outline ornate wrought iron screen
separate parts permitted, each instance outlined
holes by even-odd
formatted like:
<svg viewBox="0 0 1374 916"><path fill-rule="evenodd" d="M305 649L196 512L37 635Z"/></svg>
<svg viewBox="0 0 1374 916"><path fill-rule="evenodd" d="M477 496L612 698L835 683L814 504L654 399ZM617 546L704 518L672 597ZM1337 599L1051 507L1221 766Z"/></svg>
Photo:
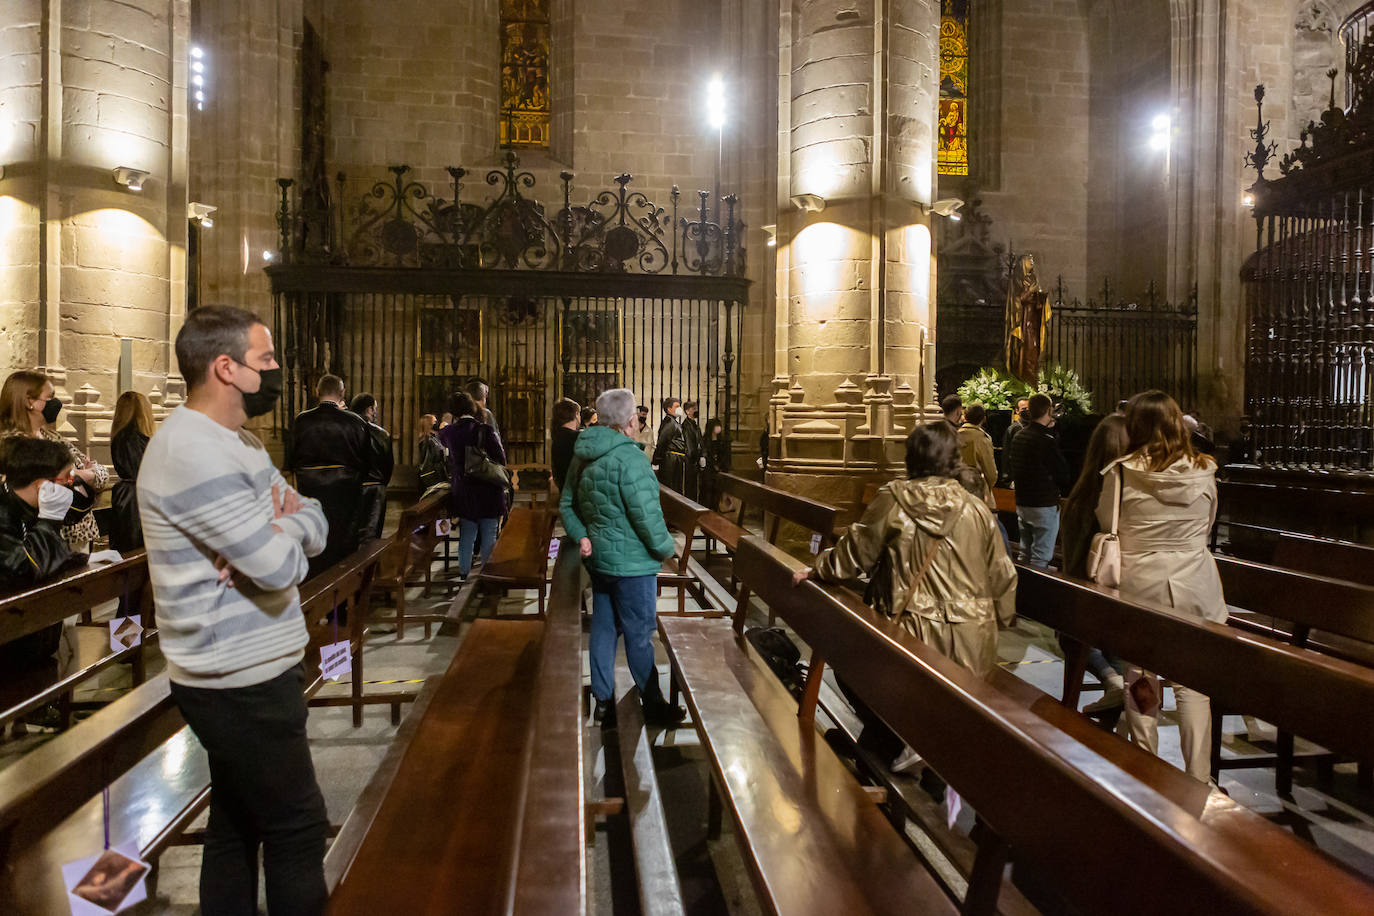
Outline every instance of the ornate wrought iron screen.
<svg viewBox="0 0 1374 916"><path fill-rule="evenodd" d="M1374 241L1374 35L1364 35L1354 61L1356 86L1349 111L1336 108L1334 88L1337 71L1331 69L1332 100L1320 124L1311 124L1301 132L1301 145L1280 162L1281 179L1265 180L1263 173L1274 152L1262 114L1263 86L1257 87L1256 148L1246 159L1260 174L1254 190L1258 249L1243 269L1249 318L1246 393L1257 463L1269 467L1367 472L1374 469L1374 378L1374 278L1370 277Z"/></svg>
<svg viewBox="0 0 1374 916"><path fill-rule="evenodd" d="M312 212L293 203L290 180L283 180L280 215L283 263L270 268L280 349L287 357L282 423L309 404L315 382L327 371L343 376L350 392L370 391L381 401L384 418L396 439L398 464L414 464L414 424L420 414L445 412L452 394L469 378L483 377L512 462L547 462L548 416L554 400L567 396L586 406L607 387L630 387L657 418L660 397L697 398L703 419L718 415L733 430L740 369L735 357L747 287L734 197L727 197L722 221L708 209L704 191L690 216L678 211L682 202L676 188L670 194L671 215L630 189L631 176L622 175L584 206L573 205L572 173L562 172L562 207L552 215L527 193L536 183L512 155L484 178L496 194L481 205L462 200L464 169L451 168L453 199L441 199L408 178L406 166L391 167L392 180L376 182L345 214ZM337 200L346 199L342 175Z"/></svg>

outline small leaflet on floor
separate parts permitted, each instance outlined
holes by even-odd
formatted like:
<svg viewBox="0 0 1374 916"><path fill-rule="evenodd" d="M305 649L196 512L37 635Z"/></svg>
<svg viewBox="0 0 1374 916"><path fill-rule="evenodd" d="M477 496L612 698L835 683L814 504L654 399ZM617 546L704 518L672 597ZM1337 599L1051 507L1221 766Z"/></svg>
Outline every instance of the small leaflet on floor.
<svg viewBox="0 0 1374 916"><path fill-rule="evenodd" d="M351 648L348 640L325 645L321 647L321 675L325 680L336 681L343 676L351 673Z"/></svg>
<svg viewBox="0 0 1374 916"><path fill-rule="evenodd" d="M104 849L101 853L65 864L61 868L64 882L73 916L104 916L120 912L145 900L147 895L144 883L150 866L138 858L139 852L135 845L127 844Z"/></svg>
<svg viewBox="0 0 1374 916"><path fill-rule="evenodd" d="M813 555L819 554L821 548L822 538L821 534L817 533L812 535L810 543L810 553Z"/></svg>
<svg viewBox="0 0 1374 916"><path fill-rule="evenodd" d="M946 786L947 826L952 829L957 821L958 816L962 809L962 800L952 786Z"/></svg>
<svg viewBox="0 0 1374 916"><path fill-rule="evenodd" d="M134 647L141 643L143 628L138 621L131 617L123 617L109 621L109 644L112 652L118 653Z"/></svg>

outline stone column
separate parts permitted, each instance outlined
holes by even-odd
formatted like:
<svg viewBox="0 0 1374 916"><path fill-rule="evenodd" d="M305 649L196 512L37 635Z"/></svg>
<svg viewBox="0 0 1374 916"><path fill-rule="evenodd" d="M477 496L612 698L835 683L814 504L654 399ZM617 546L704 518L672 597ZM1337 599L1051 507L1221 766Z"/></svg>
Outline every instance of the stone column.
<svg viewBox="0 0 1374 916"><path fill-rule="evenodd" d="M132 338L134 388L146 392L165 390L169 366L169 317L183 310L186 218L185 47L188 0L133 4L102 0L76 5L55 0L23 0L12 5L17 15L0 34L0 136L6 140L0 152L0 201L13 218L2 222L4 270L0 272L0 306L6 318L0 340L5 372L35 364L50 374L68 407L60 429L96 458L106 460L111 406L117 396L121 338ZM140 179L121 186L113 172L118 168L136 170Z"/></svg>
<svg viewBox="0 0 1374 916"><path fill-rule="evenodd" d="M932 0L865 0L843 4L782 3L779 106L786 130L780 138L779 181L777 364L771 406L770 482L852 507L858 502L866 480L895 476L903 464L903 440L918 417L939 412L928 400L924 369L934 341L933 272L929 211L934 187L940 7Z"/></svg>

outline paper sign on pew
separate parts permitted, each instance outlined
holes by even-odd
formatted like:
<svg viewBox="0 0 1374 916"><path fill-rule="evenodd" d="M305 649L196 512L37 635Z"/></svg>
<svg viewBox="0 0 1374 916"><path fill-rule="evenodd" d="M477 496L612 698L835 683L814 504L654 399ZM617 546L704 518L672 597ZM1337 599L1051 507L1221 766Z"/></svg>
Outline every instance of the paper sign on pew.
<svg viewBox="0 0 1374 916"><path fill-rule="evenodd" d="M962 809L962 802L961 798L952 786L946 786L947 826L952 830Z"/></svg>
<svg viewBox="0 0 1374 916"><path fill-rule="evenodd" d="M821 551L822 537L821 533L813 533L810 543L810 552L813 556L818 554Z"/></svg>
<svg viewBox="0 0 1374 916"><path fill-rule="evenodd" d="M555 537L551 540L548 553L549 559L556 559L559 552L561 542L560 538Z"/></svg>
<svg viewBox="0 0 1374 916"><path fill-rule="evenodd" d="M345 640L321 646L321 675L325 680L336 681L346 674L351 674L351 646L349 640Z"/></svg>
<svg viewBox="0 0 1374 916"><path fill-rule="evenodd" d="M435 525L435 532L437 537L446 537L450 535L452 529L451 520L447 518L441 518L436 520Z"/></svg>
<svg viewBox="0 0 1374 916"><path fill-rule="evenodd" d="M146 899L145 879L150 867L139 859L139 851L135 845L127 844L104 849L101 853L63 865L61 869L73 916L107 916L138 904Z"/></svg>
<svg viewBox="0 0 1374 916"><path fill-rule="evenodd" d="M134 647L141 643L143 628L133 617L123 617L109 621L109 643L112 652L118 653Z"/></svg>

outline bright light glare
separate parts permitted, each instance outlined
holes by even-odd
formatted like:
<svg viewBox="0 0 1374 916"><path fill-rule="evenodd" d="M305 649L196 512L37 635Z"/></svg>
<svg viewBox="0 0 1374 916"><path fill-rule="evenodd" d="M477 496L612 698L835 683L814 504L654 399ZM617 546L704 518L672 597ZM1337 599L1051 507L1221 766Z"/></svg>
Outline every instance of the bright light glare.
<svg viewBox="0 0 1374 916"><path fill-rule="evenodd" d="M1159 114L1154 117L1151 125L1154 132L1159 133L1164 133L1168 131L1170 127L1170 117L1166 114Z"/></svg>
<svg viewBox="0 0 1374 916"><path fill-rule="evenodd" d="M271 262L274 258L274 253L269 250L263 250L262 253L262 260Z"/></svg>
<svg viewBox="0 0 1374 916"><path fill-rule="evenodd" d="M203 63L199 61L194 61L191 66L192 71L196 73L203 73L205 68Z"/></svg>
<svg viewBox="0 0 1374 916"><path fill-rule="evenodd" d="M710 126L718 130L722 130L725 122L725 106L724 84L721 76L717 75L710 80L707 89L707 113Z"/></svg>
<svg viewBox="0 0 1374 916"><path fill-rule="evenodd" d="M1151 135L1149 142L1151 150L1161 151L1167 148L1168 144L1168 138L1166 134L1158 133Z"/></svg>
<svg viewBox="0 0 1374 916"><path fill-rule="evenodd" d="M209 228L213 226L213 219L209 217L203 217L200 221L200 225L204 228Z"/></svg>
<svg viewBox="0 0 1374 916"><path fill-rule="evenodd" d="M1253 208L1255 205L1255 196L1251 193L1247 192L1243 194L1242 201L1244 206Z"/></svg>
<svg viewBox="0 0 1374 916"><path fill-rule="evenodd" d="M203 49L197 45L193 45L190 49L190 53L193 58L199 59L203 57L204 55Z"/></svg>
<svg viewBox="0 0 1374 916"><path fill-rule="evenodd" d="M948 219L955 222L961 221L962 218L960 214L955 212L948 215Z"/></svg>
<svg viewBox="0 0 1374 916"><path fill-rule="evenodd" d="M204 87L204 79L202 75L197 74L192 77L192 82L194 86L200 87Z"/></svg>
<svg viewBox="0 0 1374 916"><path fill-rule="evenodd" d="M195 94L196 101L201 102L205 101L205 96L203 91L197 91Z"/></svg>

